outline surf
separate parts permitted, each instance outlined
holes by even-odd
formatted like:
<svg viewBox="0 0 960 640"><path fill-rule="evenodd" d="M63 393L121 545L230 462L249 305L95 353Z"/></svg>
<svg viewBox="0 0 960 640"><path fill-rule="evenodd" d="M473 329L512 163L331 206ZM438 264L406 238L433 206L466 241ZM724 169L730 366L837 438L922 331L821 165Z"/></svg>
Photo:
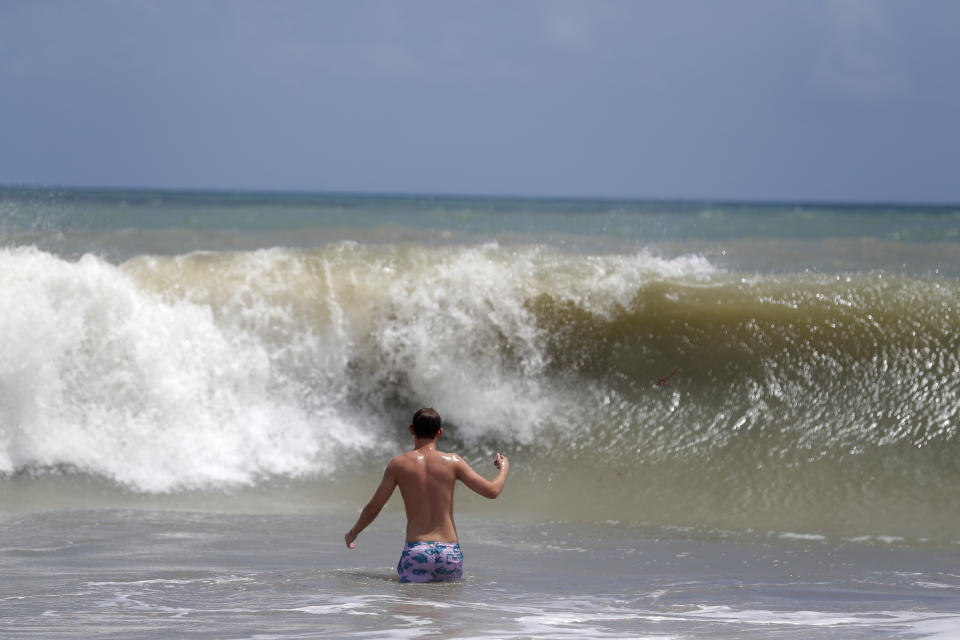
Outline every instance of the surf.
<svg viewBox="0 0 960 640"><path fill-rule="evenodd" d="M873 273L823 274L742 274L724 269L697 254L666 258L649 252L583 255L544 246L362 244L343 242L307 250L287 249L138 256L116 265L90 254L73 261L32 247L0 249L0 285L9 304L2 318L0 473L85 473L144 494L264 486L283 478L326 482L360 459L378 460L404 443L396 425L420 406L435 406L451 427L455 445L477 460L496 448L514 452L528 469L530 501L565 517L604 517L624 510L629 519L739 527L784 526L788 530L815 530L831 519L848 531L882 533L882 522L922 537L942 523L938 512L955 513L960 362L956 280Z"/></svg>

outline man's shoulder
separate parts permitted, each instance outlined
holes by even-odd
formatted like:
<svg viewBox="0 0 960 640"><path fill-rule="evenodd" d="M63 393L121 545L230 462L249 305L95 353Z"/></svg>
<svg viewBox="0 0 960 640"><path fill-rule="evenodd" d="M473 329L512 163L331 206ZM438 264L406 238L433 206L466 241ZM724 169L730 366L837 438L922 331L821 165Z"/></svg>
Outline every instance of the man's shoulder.
<svg viewBox="0 0 960 640"><path fill-rule="evenodd" d="M396 468L406 468L415 465L419 457L416 450L409 450L395 456L387 463L387 469Z"/></svg>
<svg viewBox="0 0 960 640"><path fill-rule="evenodd" d="M387 464L387 469L408 468L414 466L423 461L423 455L419 454L417 450L410 450L394 456ZM438 457L443 466L454 464L469 466L465 459L457 452L447 452L435 450L432 453L436 460Z"/></svg>
<svg viewBox="0 0 960 640"><path fill-rule="evenodd" d="M401 466L410 460L409 452L405 452L395 456L388 462L387 467L388 469L394 467Z"/></svg>
<svg viewBox="0 0 960 640"><path fill-rule="evenodd" d="M450 469L458 478L464 470L469 468L469 464L458 453L452 452L441 452L437 451L440 463L444 467Z"/></svg>

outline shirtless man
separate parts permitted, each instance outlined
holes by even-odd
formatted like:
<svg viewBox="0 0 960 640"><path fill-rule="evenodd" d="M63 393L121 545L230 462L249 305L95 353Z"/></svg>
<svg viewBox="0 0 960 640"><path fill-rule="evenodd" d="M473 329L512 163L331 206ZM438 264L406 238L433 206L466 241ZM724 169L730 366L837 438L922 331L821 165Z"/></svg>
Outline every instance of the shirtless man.
<svg viewBox="0 0 960 640"><path fill-rule="evenodd" d="M481 476L456 454L437 451L435 445L443 430L440 416L432 408L424 408L415 413L409 429L414 438L414 449L393 458L386 467L382 481L369 502L363 509L356 523L344 536L349 549L355 548L354 540L377 516L392 494L395 487L399 486L407 517L406 542L397 569L401 582L433 582L461 579L463 559L453 518L453 496L455 483L458 478L470 489L487 498L496 498L503 489L509 470L508 458L497 452L494 464L499 471L492 482Z"/></svg>

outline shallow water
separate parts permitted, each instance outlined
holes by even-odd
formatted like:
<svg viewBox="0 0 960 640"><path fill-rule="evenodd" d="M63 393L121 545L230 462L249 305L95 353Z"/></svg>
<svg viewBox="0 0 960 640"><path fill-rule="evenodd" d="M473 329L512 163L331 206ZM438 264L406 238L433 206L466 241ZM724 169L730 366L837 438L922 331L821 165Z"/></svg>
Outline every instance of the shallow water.
<svg viewBox="0 0 960 640"><path fill-rule="evenodd" d="M348 510L310 514L234 514L80 508L4 516L0 547L5 576L0 592L0 610L8 628L25 638L86 637L322 638L327 637L434 638L664 638L947 637L960 626L960 568L956 547L905 547L893 541L853 541L770 533L745 535L599 523L499 519L475 512L460 517L459 527L466 560L465 580L456 584L400 585L393 566L402 544L400 513L385 513L351 552L339 540L354 516Z"/></svg>

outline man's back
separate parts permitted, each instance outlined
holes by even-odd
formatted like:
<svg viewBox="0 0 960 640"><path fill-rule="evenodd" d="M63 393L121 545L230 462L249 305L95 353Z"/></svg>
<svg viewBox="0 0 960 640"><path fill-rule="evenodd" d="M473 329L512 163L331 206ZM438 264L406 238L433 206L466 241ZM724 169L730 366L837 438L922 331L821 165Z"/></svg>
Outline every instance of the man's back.
<svg viewBox="0 0 960 640"><path fill-rule="evenodd" d="M397 456L389 463L388 468L392 468L404 502L407 519L406 542L420 541L457 542L458 538L453 518L453 493L461 460L456 454L446 453L435 450L432 444Z"/></svg>

